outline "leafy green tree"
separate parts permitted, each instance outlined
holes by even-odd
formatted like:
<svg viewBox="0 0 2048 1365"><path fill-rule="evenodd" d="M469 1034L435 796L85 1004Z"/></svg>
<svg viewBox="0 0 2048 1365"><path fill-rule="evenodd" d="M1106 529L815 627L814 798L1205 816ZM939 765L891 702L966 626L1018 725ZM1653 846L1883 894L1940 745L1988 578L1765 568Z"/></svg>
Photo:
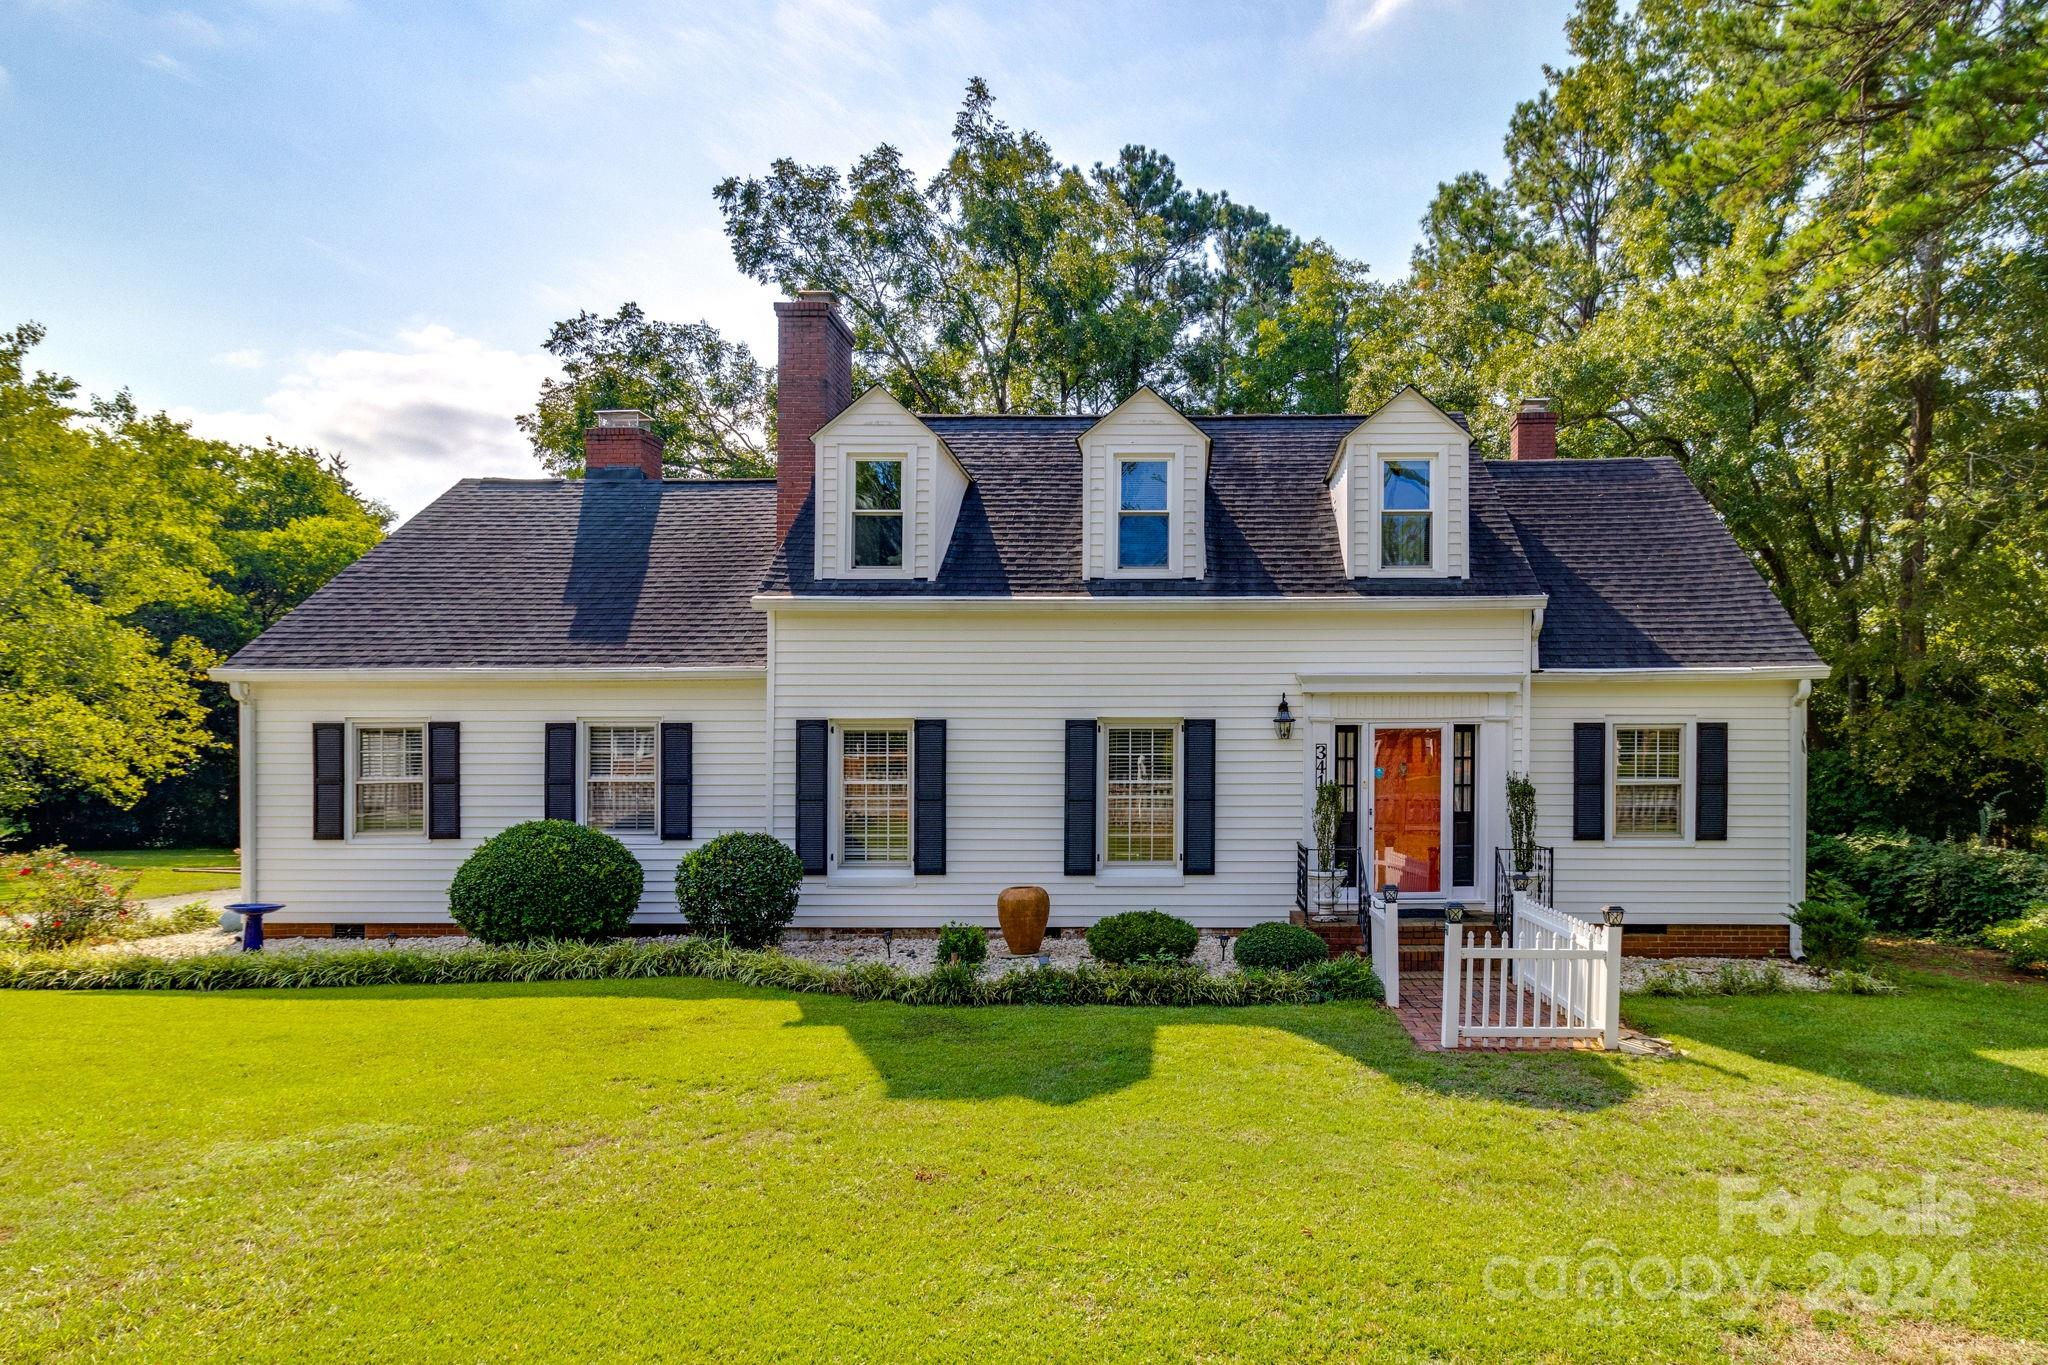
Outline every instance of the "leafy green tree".
<svg viewBox="0 0 2048 1365"><path fill-rule="evenodd" d="M773 369L759 364L745 344L727 341L709 323L675 324L649 319L636 303L627 302L610 318L585 312L554 325L545 348L562 362L563 378L545 380L534 411L516 418L546 468L572 477L583 469L584 434L602 409L637 408L649 416L653 429L664 438L663 466L668 475L685 478L758 477L772 472Z"/></svg>

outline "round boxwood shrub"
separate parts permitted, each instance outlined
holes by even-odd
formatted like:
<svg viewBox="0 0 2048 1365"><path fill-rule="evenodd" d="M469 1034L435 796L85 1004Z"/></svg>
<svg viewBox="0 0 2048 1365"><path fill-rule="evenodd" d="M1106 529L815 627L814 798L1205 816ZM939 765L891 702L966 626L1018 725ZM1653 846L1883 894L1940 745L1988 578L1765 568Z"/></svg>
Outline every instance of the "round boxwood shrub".
<svg viewBox="0 0 2048 1365"><path fill-rule="evenodd" d="M1085 935L1091 954L1099 961L1120 964L1141 960L1185 959L1193 955L1199 940L1199 931L1189 922L1157 910L1147 910L1107 916L1088 928Z"/></svg>
<svg viewBox="0 0 2048 1365"><path fill-rule="evenodd" d="M677 901L686 921L697 933L724 937L740 948L755 949L776 943L794 915L804 874L801 860L795 852L775 837L764 833L734 832L715 837L680 861L676 878Z"/></svg>
<svg viewBox="0 0 2048 1365"><path fill-rule="evenodd" d="M936 945L936 961L941 964L952 963L973 967L980 965L987 958L987 932L982 927L961 923L948 923L940 928Z"/></svg>
<svg viewBox="0 0 2048 1365"><path fill-rule="evenodd" d="M1284 921L1258 923L1247 929L1236 941L1235 958L1241 968L1295 970L1329 958L1328 946L1321 937L1305 927Z"/></svg>
<svg viewBox="0 0 2048 1365"><path fill-rule="evenodd" d="M644 876L638 860L616 838L572 822L543 819L514 826L487 840L465 860L449 886L450 916L470 935L486 943L518 943L544 939L594 939L618 935L627 927L642 895Z"/></svg>

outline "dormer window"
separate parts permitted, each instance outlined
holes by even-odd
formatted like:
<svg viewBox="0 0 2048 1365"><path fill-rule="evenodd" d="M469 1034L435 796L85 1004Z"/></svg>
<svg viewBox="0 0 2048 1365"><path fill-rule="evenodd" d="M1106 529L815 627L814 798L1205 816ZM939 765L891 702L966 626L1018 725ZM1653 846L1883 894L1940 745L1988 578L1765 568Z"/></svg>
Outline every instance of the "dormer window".
<svg viewBox="0 0 2048 1365"><path fill-rule="evenodd" d="M1170 539L1169 486L1170 460L1161 457L1120 458L1120 493L1117 532L1117 567L1129 570L1163 570L1168 566Z"/></svg>
<svg viewBox="0 0 2048 1365"><path fill-rule="evenodd" d="M899 456L861 457L854 461L853 537L853 567L857 569L899 568L903 565L904 541L903 497L902 492L904 461Z"/></svg>
<svg viewBox="0 0 2048 1365"><path fill-rule="evenodd" d="M1384 569L1428 569L1433 565L1433 503L1435 459L1421 456L1392 456L1382 459L1380 486L1380 566Z"/></svg>

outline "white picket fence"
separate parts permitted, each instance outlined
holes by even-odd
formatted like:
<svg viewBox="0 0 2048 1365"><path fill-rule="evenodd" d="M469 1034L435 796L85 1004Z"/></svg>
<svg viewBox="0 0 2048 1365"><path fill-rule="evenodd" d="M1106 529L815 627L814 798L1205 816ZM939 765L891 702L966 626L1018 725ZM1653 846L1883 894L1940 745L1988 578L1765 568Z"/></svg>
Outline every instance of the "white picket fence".
<svg viewBox="0 0 2048 1365"><path fill-rule="evenodd" d="M1446 923L1441 1045L1449 1050L1468 1040L1480 1043L1512 1039L1598 1039L1607 1050L1618 1047L1621 929L1563 913L1517 892L1512 942L1496 931L1468 932L1462 924Z"/></svg>
<svg viewBox="0 0 2048 1365"><path fill-rule="evenodd" d="M1380 895L1370 895L1368 899L1369 927L1368 947L1372 966L1384 989L1385 1001L1389 1007L1398 1007L1400 1003L1399 930L1398 914L1391 911Z"/></svg>

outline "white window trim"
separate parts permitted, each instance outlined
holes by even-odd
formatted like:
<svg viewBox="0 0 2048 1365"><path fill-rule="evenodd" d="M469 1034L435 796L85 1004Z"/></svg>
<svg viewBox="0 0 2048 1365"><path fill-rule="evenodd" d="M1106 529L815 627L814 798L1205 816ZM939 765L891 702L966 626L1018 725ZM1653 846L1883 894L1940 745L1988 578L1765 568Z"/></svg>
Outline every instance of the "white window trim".
<svg viewBox="0 0 2048 1365"><path fill-rule="evenodd" d="M348 840L364 839L376 841L426 839L431 815L430 804L431 756L428 750L428 722L424 719L398 718L367 718L346 721L345 740L345 824ZM357 828L357 791L360 780L360 752L358 734L359 730L396 729L418 729L422 740L422 817L418 830L361 830Z"/></svg>
<svg viewBox="0 0 2048 1365"><path fill-rule="evenodd" d="M642 716L595 716L578 720L577 779L578 823L628 844L658 844L661 840L661 722L659 718ZM616 831L603 829L591 823L589 787L590 781L590 731L593 726L609 728L653 728L655 767L653 782L655 798L654 825L650 831Z"/></svg>
<svg viewBox="0 0 2048 1365"><path fill-rule="evenodd" d="M1690 847L1696 843L1694 824L1696 797L1695 793L1696 717L1648 717L1624 715L1607 718L1604 788L1607 840L1628 845L1638 844L1671 847ZM1678 729L1679 733L1678 834L1648 834L1617 831L1620 779L1618 769L1618 730L1622 728Z"/></svg>
<svg viewBox="0 0 2048 1365"><path fill-rule="evenodd" d="M1443 447L1403 448L1374 446L1369 448L1367 496L1369 505L1366 577L1391 577L1434 578L1447 576L1446 477L1449 463L1447 451ZM1385 465L1390 461L1418 461L1426 461L1430 467L1430 563L1426 566L1382 567L1382 524Z"/></svg>
<svg viewBox="0 0 2048 1365"><path fill-rule="evenodd" d="M893 447L842 448L841 534L843 547L841 570L844 577L897 580L913 577L915 558L913 511L916 462L909 450ZM897 566L857 566L856 561L855 525L858 518L856 484L858 464L872 461L895 461L901 464L899 517L902 529L901 564Z"/></svg>
<svg viewBox="0 0 2048 1365"><path fill-rule="evenodd" d="M1110 518L1105 560L1110 576L1135 579L1161 579L1181 577L1181 467L1178 452L1149 448L1113 449L1108 452L1108 505ZM1121 506L1122 464L1129 461L1161 462L1166 465L1167 504L1164 512L1167 522L1167 554L1165 564L1157 566L1125 567L1120 560L1120 533L1124 512ZM1156 512L1145 512L1140 515L1161 515Z"/></svg>
<svg viewBox="0 0 2048 1365"><path fill-rule="evenodd" d="M900 718L856 718L828 722L828 739L831 773L830 818L828 822L828 884L912 884L915 880L916 836L916 726L912 720ZM908 770L907 800L909 820L907 854L901 863L864 863L850 866L843 862L845 793L844 736L847 730L900 730L905 733Z"/></svg>
<svg viewBox="0 0 2048 1365"><path fill-rule="evenodd" d="M1176 717L1119 717L1099 719L1097 729L1096 801L1098 810L1096 848L1097 883L1107 885L1181 886L1184 882L1184 847L1185 754L1183 718ZM1109 730L1128 728L1169 728L1173 731L1174 801L1172 822L1174 854L1170 862L1140 863L1112 863L1108 856L1109 818L1108 782Z"/></svg>

